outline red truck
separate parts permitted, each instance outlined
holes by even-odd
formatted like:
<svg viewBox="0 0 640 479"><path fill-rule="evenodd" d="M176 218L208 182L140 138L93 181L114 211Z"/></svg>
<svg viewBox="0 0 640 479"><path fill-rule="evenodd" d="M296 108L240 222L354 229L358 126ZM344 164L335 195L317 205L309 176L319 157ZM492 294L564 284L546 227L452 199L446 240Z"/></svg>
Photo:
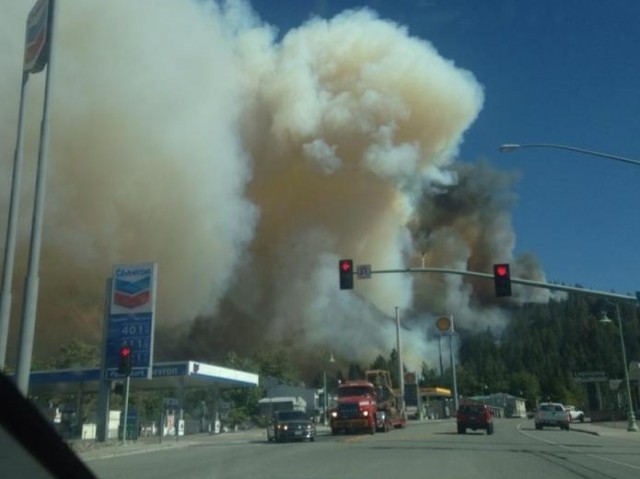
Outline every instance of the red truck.
<svg viewBox="0 0 640 479"><path fill-rule="evenodd" d="M389 372L381 370L366 371L366 379L347 381L339 385L337 407L332 410L330 416L331 433L335 435L341 432L368 432L374 435L376 431L385 432L394 427L405 427L406 419L402 406L402 398L392 389Z"/></svg>

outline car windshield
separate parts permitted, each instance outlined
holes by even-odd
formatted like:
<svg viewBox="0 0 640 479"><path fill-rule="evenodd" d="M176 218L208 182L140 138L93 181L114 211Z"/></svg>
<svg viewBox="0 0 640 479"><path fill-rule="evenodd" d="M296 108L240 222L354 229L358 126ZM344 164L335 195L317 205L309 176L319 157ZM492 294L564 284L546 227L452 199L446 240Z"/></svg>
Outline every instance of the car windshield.
<svg viewBox="0 0 640 479"><path fill-rule="evenodd" d="M21 391L65 448L100 477L240 479L265 476L376 479L394 474L502 479L538 472L551 479L628 476L640 470L640 456L622 445L636 434L640 412L639 203L640 193L640 0L0 0L0 371ZM8 435L49 457L48 465L73 463L45 438L43 425L3 400L0 460L4 477L28 477L40 462L2 447ZM309 423L277 423L278 411L299 411ZM25 469L4 466L20 456Z"/></svg>
<svg viewBox="0 0 640 479"><path fill-rule="evenodd" d="M541 405L540 408L541 411L561 411L563 410L563 406L561 405L557 405L549 404L547 405Z"/></svg>
<svg viewBox="0 0 640 479"><path fill-rule="evenodd" d="M373 388L365 386L352 386L348 387L343 387L339 388L338 393L339 397L362 396L367 396L365 395L373 396L375 393Z"/></svg>
<svg viewBox="0 0 640 479"><path fill-rule="evenodd" d="M277 413L276 418L281 421L305 421L309 419L307 415L303 412L297 411L284 411Z"/></svg>

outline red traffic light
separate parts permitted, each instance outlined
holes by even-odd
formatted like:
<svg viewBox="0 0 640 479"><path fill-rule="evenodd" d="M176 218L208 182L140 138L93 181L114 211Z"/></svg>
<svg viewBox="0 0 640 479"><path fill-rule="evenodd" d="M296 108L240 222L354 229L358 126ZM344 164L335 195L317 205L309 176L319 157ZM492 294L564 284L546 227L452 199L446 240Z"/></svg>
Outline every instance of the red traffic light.
<svg viewBox="0 0 640 479"><path fill-rule="evenodd" d="M119 351L119 359L118 370L119 374L125 375L127 376L131 374L132 368L133 357L132 356L132 348L129 346L122 346Z"/></svg>
<svg viewBox="0 0 640 479"><path fill-rule="evenodd" d="M494 264L493 269L494 275L494 279L495 293L497 297L507 297L512 295L511 289L510 266L508 263L502 263L500 264Z"/></svg>
<svg viewBox="0 0 640 479"><path fill-rule="evenodd" d="M501 264L500 265L496 265L495 269L495 273L497 276L501 276L503 277L508 275L509 271L509 269L507 265Z"/></svg>
<svg viewBox="0 0 640 479"><path fill-rule="evenodd" d="M349 259L340 259L339 262L339 282L341 290L349 289L353 289L353 260Z"/></svg>

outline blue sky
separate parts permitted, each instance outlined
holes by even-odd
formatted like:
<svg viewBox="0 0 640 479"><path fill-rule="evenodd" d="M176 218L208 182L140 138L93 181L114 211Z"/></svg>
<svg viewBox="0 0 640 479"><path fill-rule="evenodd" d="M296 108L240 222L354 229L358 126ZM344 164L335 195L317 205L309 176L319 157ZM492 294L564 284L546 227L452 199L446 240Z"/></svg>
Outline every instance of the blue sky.
<svg viewBox="0 0 640 479"><path fill-rule="evenodd" d="M640 167L566 151L543 149L531 149L505 154L497 152L501 143L556 143L640 159L640 56L637 51L640 40L640 2L625 0L606 2L591 0L543 0L534 2L494 0L408 0L357 2L342 0L311 1L291 0L274 3L268 0L253 0L252 4L262 19L284 32L302 23L314 13L328 18L346 9L367 5L384 17L407 26L410 34L432 42L441 55L473 73L484 88L485 104L477 120L466 133L460 154L461 161L474 161L486 157L494 167L520 173L520 179L515 186L518 201L513 211L513 222L517 236L516 253L531 252L538 257L549 280L601 290L631 293L640 289L640 216L638 212Z"/></svg>

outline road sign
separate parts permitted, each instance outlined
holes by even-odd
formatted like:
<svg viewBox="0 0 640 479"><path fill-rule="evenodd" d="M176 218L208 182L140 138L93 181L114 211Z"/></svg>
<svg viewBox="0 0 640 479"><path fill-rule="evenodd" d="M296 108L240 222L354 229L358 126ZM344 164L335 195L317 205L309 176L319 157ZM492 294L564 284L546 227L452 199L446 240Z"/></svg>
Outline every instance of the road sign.
<svg viewBox="0 0 640 479"><path fill-rule="evenodd" d="M106 349L106 365L108 378L120 377L118 371L120 351L123 346L131 347L132 368L131 377L152 377L155 300L156 298L157 267L155 263L129 265L114 265L111 286L110 308L107 328Z"/></svg>
<svg viewBox="0 0 640 479"><path fill-rule="evenodd" d="M604 371L574 371L573 373L574 381L583 383L590 382L607 382L607 377Z"/></svg>
<svg viewBox="0 0 640 479"><path fill-rule="evenodd" d="M612 379L614 380L609 380L609 387L611 391L617 391L622 383L622 380L620 379Z"/></svg>
<svg viewBox="0 0 640 479"><path fill-rule="evenodd" d="M441 316L436 322L436 326L439 331L443 332L447 332L451 330L451 320L450 318L446 316Z"/></svg>
<svg viewBox="0 0 640 479"><path fill-rule="evenodd" d="M372 267L369 263L364 265L358 265L356 269L358 279L370 279L372 275Z"/></svg>

